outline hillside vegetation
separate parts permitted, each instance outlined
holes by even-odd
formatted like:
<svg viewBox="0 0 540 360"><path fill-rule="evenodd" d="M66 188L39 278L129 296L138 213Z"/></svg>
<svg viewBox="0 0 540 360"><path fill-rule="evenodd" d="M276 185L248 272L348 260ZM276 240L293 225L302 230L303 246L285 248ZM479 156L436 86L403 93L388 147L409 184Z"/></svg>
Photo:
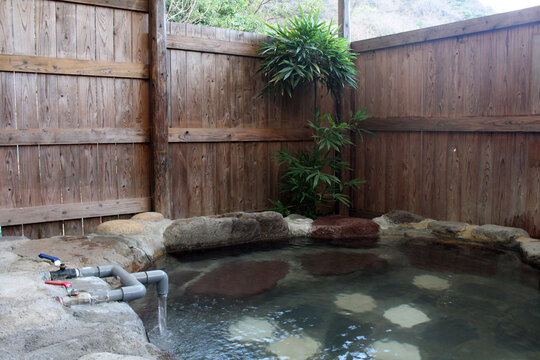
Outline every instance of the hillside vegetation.
<svg viewBox="0 0 540 360"><path fill-rule="evenodd" d="M492 9L483 5L477 0L351 0L351 30L352 40L359 40L473 18L488 15L494 13ZM320 10L320 20L337 22L337 0L167 0L169 10L168 15L169 21L176 21L263 33L267 30L265 23L273 24L282 23L288 18L299 13L299 6L307 12L311 10Z"/></svg>

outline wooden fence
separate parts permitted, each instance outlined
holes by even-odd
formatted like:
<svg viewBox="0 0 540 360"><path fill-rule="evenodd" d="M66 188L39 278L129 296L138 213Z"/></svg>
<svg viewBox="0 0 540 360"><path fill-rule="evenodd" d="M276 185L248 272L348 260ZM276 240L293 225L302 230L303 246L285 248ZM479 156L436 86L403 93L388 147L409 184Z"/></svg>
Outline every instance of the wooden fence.
<svg viewBox="0 0 540 360"><path fill-rule="evenodd" d="M151 17L155 6L164 6L159 0L130 1L118 0L10 0L0 2L0 84L1 92L0 119L0 223L3 235L23 235L33 238L64 234L77 235L93 231L100 222L151 209L151 184L159 196L154 196L154 206L161 194L171 193L170 198L159 204L174 218L239 210L261 210L269 207L267 199L278 197L278 167L270 160L277 149L300 146L310 136L306 129L306 117L313 111L313 90L306 89L305 94L292 100L258 96L264 81L256 71L259 64L256 48L262 37L254 34L198 26L160 23L160 16ZM322 106L328 106L328 97L320 91ZM165 136L165 145L159 145L159 136ZM165 120L164 128L158 129L161 120ZM167 64L165 71L160 73L162 64ZM160 57L160 46L166 56ZM165 93L158 87L165 84Z"/></svg>
<svg viewBox="0 0 540 360"><path fill-rule="evenodd" d="M306 121L313 111L313 90L309 89L292 99L270 96L261 97L260 92L264 86L263 75L256 73L261 61L257 55L257 48L265 36L230 30L174 23L170 23L168 37L170 113L169 152L171 159L171 205L173 218L244 210L249 211L269 209L268 198L278 199L279 168L272 158L278 149L303 147L310 136ZM319 104L326 109L332 109L327 95L320 90Z"/></svg>
<svg viewBox="0 0 540 360"><path fill-rule="evenodd" d="M99 222L155 208L175 218L240 210L260 210L268 207L267 198L277 198L279 169L270 159L277 149L303 147L310 136L305 124L313 109L313 88L292 99L257 96L264 85L262 76L256 72L260 61L255 51L261 36L228 30L163 22L161 0L9 0L0 2L0 224L4 236L22 234L34 238L63 234L77 235L94 230ZM369 182L353 196L356 210L379 212L402 208L436 218L520 226L539 237L540 177L540 16L538 7L514 14L497 16L351 44L358 53L359 87L350 108L366 107L373 118L366 126L378 132L378 138L369 138L354 151L355 175L366 176ZM318 102L325 113L333 110L329 97L321 90Z"/></svg>
<svg viewBox="0 0 540 360"><path fill-rule="evenodd" d="M80 234L84 231L92 231L101 219L150 209L150 195L148 145L149 102L148 73L148 16L137 1L115 8L81 4L85 1L11 0L0 2L0 82L1 94L0 117L0 156L2 167L0 174L0 223L3 235L23 234L32 238L63 234ZM91 4L101 1L86 1Z"/></svg>
<svg viewBox="0 0 540 360"><path fill-rule="evenodd" d="M352 47L358 54L359 88L355 95L356 107L366 107L372 118L365 126L377 132L377 138L367 138L355 151L355 175L365 177L369 182L353 197L356 212L382 213L395 209L404 209L432 218L464 221L477 224L491 223L525 228L532 235L540 237L540 7L525 10L353 43Z"/></svg>

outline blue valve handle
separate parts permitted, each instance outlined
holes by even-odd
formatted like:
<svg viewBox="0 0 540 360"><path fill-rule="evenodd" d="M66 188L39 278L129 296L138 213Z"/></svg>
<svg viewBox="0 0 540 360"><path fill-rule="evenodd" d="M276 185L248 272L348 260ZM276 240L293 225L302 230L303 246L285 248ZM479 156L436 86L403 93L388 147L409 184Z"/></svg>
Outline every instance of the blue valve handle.
<svg viewBox="0 0 540 360"><path fill-rule="evenodd" d="M38 255L40 259L41 258L46 259L50 261L56 266L60 266L61 262L59 258L49 255L42 253L41 253Z"/></svg>

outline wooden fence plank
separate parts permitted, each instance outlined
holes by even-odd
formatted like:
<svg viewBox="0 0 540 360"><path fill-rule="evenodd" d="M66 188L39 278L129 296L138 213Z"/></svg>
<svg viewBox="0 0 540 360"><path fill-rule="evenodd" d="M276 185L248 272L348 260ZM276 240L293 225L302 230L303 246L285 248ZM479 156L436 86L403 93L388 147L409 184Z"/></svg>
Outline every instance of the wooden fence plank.
<svg viewBox="0 0 540 360"><path fill-rule="evenodd" d="M224 54L248 57L260 57L258 50L261 45L231 40L231 41L216 40L207 38L205 39L196 37L175 35L170 35L167 39L167 48L172 49L205 53Z"/></svg>
<svg viewBox="0 0 540 360"><path fill-rule="evenodd" d="M93 5L97 6L114 8L128 10L143 12L148 12L148 0L57 0L55 1L89 5Z"/></svg>
<svg viewBox="0 0 540 360"><path fill-rule="evenodd" d="M127 62L118 62L96 61L81 60L61 58L54 58L38 56L16 55L0 55L0 71L6 71L49 74L85 76L122 78L147 79L149 76L148 64L143 64Z"/></svg>
<svg viewBox="0 0 540 360"><path fill-rule="evenodd" d="M393 117L383 118L374 116L362 122L362 126L367 129L375 131L415 131L448 132L454 131L463 132L540 132L540 116L487 116L453 117Z"/></svg>
<svg viewBox="0 0 540 360"><path fill-rule="evenodd" d="M215 142L255 142L294 141L306 141L311 139L311 134L310 130L303 128L290 129L286 128L219 128L212 129L206 128L169 128L169 142L200 142L204 143Z"/></svg>
<svg viewBox="0 0 540 360"><path fill-rule="evenodd" d="M86 218L90 218L103 215L125 214L129 214L148 211L151 209L150 198L134 198L132 199L121 199L96 202L47 205L28 208L18 208L0 209L0 226L6 226L14 224L22 224Z"/></svg>

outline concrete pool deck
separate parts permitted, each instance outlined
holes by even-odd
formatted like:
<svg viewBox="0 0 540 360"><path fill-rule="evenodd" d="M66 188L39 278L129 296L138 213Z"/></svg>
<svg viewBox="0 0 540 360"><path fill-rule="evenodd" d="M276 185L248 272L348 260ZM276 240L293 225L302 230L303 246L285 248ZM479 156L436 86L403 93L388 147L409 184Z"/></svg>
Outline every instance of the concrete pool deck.
<svg viewBox="0 0 540 360"><path fill-rule="evenodd" d="M3 359L124 359L174 359L174 356L161 350L149 343L142 321L128 304L120 302L64 307L55 300L55 296L64 296L66 292L63 287L45 285L40 273L58 270L54 266L36 257L40 253L47 253L61 258L70 268L111 264L118 264L131 273L151 266L152 262L166 252L168 246L178 248L179 244L171 244L175 239L191 241L196 247L199 240L186 235L189 226L198 233L200 224L217 223L217 228L226 232L236 228L251 236L249 242L281 240L285 231L290 237L311 235L311 228L316 228L318 223L298 216L292 216L284 220L272 213L267 215L278 222L271 225L259 220L253 221L258 215L237 213L224 216L233 220L223 220L223 216L172 221L155 215L139 216L130 221L123 220L104 223L98 229L98 233L82 237L58 237L38 240L4 237L0 239L0 343L4 351ZM523 230L492 225L474 226L469 224L438 221L415 217L404 212L398 213L392 212L374 220L380 227L379 236L386 238L422 239L459 242L520 251L525 262L540 269L540 241L529 237ZM73 286L83 291L110 286L101 279L73 279ZM242 243L242 238L238 236L225 237L221 233L217 246L235 245L229 239ZM208 236L216 232L206 231ZM185 244L179 247L185 252ZM151 292L146 296L156 296Z"/></svg>

